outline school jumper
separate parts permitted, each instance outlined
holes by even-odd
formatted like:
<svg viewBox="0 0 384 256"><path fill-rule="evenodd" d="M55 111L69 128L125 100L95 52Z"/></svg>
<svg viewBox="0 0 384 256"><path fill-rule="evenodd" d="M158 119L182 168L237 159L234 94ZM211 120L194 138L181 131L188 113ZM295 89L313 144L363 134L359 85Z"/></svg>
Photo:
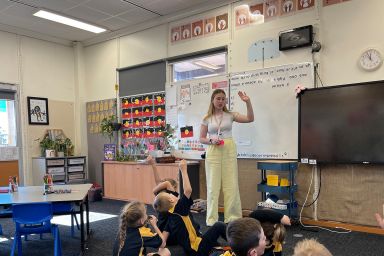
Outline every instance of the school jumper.
<svg viewBox="0 0 384 256"><path fill-rule="evenodd" d="M117 237L114 245L113 252L113 256L144 256L143 252L146 247L158 248L162 245L162 240L157 234L152 232L149 228L145 227L140 227L134 228L128 227L126 233L126 237L124 245L122 249L118 255L119 245L119 238Z"/></svg>
<svg viewBox="0 0 384 256"><path fill-rule="evenodd" d="M187 255L194 256L207 256L214 246L218 246L217 240L220 236L225 238L226 225L221 222L216 222L202 237L198 230L198 226L191 217L190 208L193 204L193 200L183 195L178 201L174 207L169 210L168 220L165 231L170 233L176 238L177 242L184 250Z"/></svg>

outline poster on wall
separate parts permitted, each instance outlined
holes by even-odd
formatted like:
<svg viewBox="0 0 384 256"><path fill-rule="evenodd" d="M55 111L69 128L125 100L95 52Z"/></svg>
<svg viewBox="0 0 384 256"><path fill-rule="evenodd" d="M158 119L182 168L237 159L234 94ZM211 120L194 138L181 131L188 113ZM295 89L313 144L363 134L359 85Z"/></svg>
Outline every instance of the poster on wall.
<svg viewBox="0 0 384 256"><path fill-rule="evenodd" d="M213 17L205 19L204 24L204 34L207 35L215 32L215 17Z"/></svg>
<svg viewBox="0 0 384 256"><path fill-rule="evenodd" d="M180 40L181 36L180 37L181 31L179 26L177 27L173 27L171 30L171 42L175 42Z"/></svg>
<svg viewBox="0 0 384 256"><path fill-rule="evenodd" d="M310 8L314 6L314 4L315 0L298 0L298 10L301 10Z"/></svg>
<svg viewBox="0 0 384 256"><path fill-rule="evenodd" d="M297 9L296 2L297 1L287 0L283 0L279 3L281 3L280 9L281 11L281 15L293 14Z"/></svg>
<svg viewBox="0 0 384 256"><path fill-rule="evenodd" d="M181 28L182 38L181 38L182 40L189 39L191 36L191 24L185 24L187 25L182 25Z"/></svg>
<svg viewBox="0 0 384 256"><path fill-rule="evenodd" d="M275 18L279 16L280 14L279 7L279 1L277 0L268 0L264 2L265 17L264 15L265 20L272 18Z"/></svg>
<svg viewBox="0 0 384 256"><path fill-rule="evenodd" d="M27 97L28 113L28 118L29 124L36 125L49 125L48 104L48 99L46 98L32 97Z"/></svg>
<svg viewBox="0 0 384 256"><path fill-rule="evenodd" d="M228 29L228 13L223 14L218 16L216 16L216 31L223 31Z"/></svg>
<svg viewBox="0 0 384 256"><path fill-rule="evenodd" d="M203 20L198 20L200 21L193 22L192 25L192 32L193 30L192 36L194 37L198 37L203 35Z"/></svg>

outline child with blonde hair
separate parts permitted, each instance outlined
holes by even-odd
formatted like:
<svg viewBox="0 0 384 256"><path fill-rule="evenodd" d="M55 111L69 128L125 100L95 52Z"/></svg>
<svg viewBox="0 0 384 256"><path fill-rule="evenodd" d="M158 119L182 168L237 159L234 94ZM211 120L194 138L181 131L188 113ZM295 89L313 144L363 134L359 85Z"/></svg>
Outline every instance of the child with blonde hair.
<svg viewBox="0 0 384 256"><path fill-rule="evenodd" d="M165 240L163 235L157 226L157 219L154 215L147 216L145 204L134 200L133 202L129 203L124 206L120 215L120 222L118 234L113 249L113 256L143 256L146 247L159 248L158 255L163 256L170 256L170 251L165 246ZM152 232L151 229L145 226L147 220L154 229L155 233Z"/></svg>
<svg viewBox="0 0 384 256"><path fill-rule="evenodd" d="M217 241L220 236L225 239L226 225L221 222L217 222L211 227L208 230L204 235L200 235L197 224L194 221L191 215L190 208L193 203L191 196L192 190L187 170L187 164L185 160L180 161L180 167L183 183L183 195L179 198L167 192L160 192L156 197L154 203L154 208L161 213L168 214L168 218L166 226L163 232L166 239L170 234L175 238L178 245L181 245L187 255L196 256L207 256L214 246L218 245Z"/></svg>
<svg viewBox="0 0 384 256"><path fill-rule="evenodd" d="M261 210L256 210L250 213L249 217L256 219L260 222L265 234L266 238L266 246L265 251L263 255L266 256L282 256L282 246L285 238L286 232L284 225L291 225L290 218L287 216L275 211L268 209L259 209Z"/></svg>
<svg viewBox="0 0 384 256"><path fill-rule="evenodd" d="M314 239L304 239L297 243L294 249L294 253L293 256L332 256L332 255L326 247Z"/></svg>

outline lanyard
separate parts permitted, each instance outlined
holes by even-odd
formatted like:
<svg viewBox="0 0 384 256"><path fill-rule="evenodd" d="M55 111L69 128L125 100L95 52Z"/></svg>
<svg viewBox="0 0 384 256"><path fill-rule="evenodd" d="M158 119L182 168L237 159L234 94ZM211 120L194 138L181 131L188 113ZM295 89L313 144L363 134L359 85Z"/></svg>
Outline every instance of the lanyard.
<svg viewBox="0 0 384 256"><path fill-rule="evenodd" d="M217 137L218 136L222 135L221 134L220 130L221 132L221 126L223 119L223 117L224 113L222 113L220 120L220 121L219 123L216 117L216 115L214 115L215 120L218 125Z"/></svg>

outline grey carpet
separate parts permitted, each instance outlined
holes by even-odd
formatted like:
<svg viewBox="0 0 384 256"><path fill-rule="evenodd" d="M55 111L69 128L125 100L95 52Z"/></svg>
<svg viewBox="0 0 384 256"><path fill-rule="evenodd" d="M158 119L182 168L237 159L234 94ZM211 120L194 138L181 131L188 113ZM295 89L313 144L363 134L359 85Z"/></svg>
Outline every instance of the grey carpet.
<svg viewBox="0 0 384 256"><path fill-rule="evenodd" d="M364 256L384 256L384 236L355 232L347 234L337 234L322 230L314 232L301 229L297 224L287 229L286 243L283 247L283 251L284 255L292 255L294 245L303 238L315 238L322 243L331 251L333 255ZM94 222L92 222L90 226L93 232L88 243L87 255L103 256L111 255L112 249L118 226L118 217ZM37 255L41 256L48 255L53 255L53 240L49 235L45 235L44 239L33 238L29 241L23 243L23 255ZM63 251L63 256L71 256L79 254L79 232L76 232L76 238L70 237L70 228L65 226L59 226ZM118 215L122 207L126 202L104 199L103 201L90 203L90 210L93 212L98 212ZM0 224L2 225L5 237L12 237L14 232L14 226L11 219L0 219ZM0 242L0 255L9 255L12 240ZM204 213L194 215L196 221L200 223L203 233L207 229L204 223ZM172 255L183 256L182 249L174 245L171 249ZM151 206L147 206L149 214L153 213Z"/></svg>

